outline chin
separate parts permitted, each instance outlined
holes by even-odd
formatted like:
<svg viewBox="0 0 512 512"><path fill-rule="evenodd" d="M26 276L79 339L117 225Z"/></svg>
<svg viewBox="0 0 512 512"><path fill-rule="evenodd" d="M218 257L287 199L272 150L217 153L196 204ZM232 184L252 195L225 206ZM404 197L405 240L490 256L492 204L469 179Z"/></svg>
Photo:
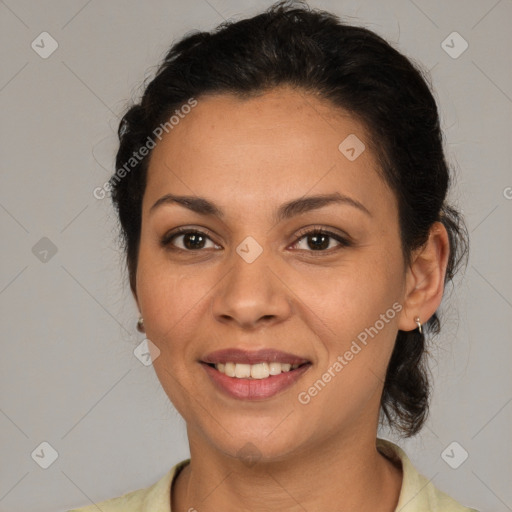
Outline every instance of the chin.
<svg viewBox="0 0 512 512"><path fill-rule="evenodd" d="M235 424L222 423L220 417L219 420L227 430L218 431L210 437L211 445L216 447L220 451L231 457L234 457L249 465L259 462L271 462L285 459L297 450L300 439L300 434L304 430L299 428L280 431L280 423L284 419L280 417L266 422L259 422L259 426L250 425L246 422Z"/></svg>

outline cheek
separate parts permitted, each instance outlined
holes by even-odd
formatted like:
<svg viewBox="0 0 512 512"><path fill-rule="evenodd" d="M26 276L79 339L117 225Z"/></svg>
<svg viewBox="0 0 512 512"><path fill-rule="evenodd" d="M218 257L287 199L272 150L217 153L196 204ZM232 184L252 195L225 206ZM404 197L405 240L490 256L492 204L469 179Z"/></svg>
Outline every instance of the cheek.
<svg viewBox="0 0 512 512"><path fill-rule="evenodd" d="M173 353L172 361L186 357L197 357L191 351L198 348L195 343L197 336L198 327L210 312L212 293L215 293L215 286L218 275L205 267L201 269L192 265L186 266L173 264L166 256L141 246L137 276L137 291L141 312L144 319L147 337L157 345L164 355Z"/></svg>
<svg viewBox="0 0 512 512"><path fill-rule="evenodd" d="M176 329L180 329L188 322L188 318L195 315L195 310L201 308L200 300L204 293L205 288L200 279L196 278L192 280L181 277L168 272L159 272L153 268L141 278L138 290L142 313L146 324L153 332L161 334Z"/></svg>
<svg viewBox="0 0 512 512"><path fill-rule="evenodd" d="M169 261L142 245L141 244L137 273L137 293L142 315L144 319L147 334L151 333L156 341L161 340L163 334L170 331L179 321L191 307L192 298L194 288L185 286L183 279L173 268Z"/></svg>
<svg viewBox="0 0 512 512"><path fill-rule="evenodd" d="M388 264L392 256L382 254L374 257L355 257L353 261L346 260L344 264L336 269L324 269L320 272L311 273L305 272L296 274L293 279L295 292L326 328L322 332L327 332L335 344L342 346L378 322L378 327L382 329L380 318L384 314L386 327L396 321L396 312L391 306L400 299L401 281L400 267Z"/></svg>
<svg viewBox="0 0 512 512"><path fill-rule="evenodd" d="M325 350L319 361L318 369L305 381L300 400L311 400L311 410L328 411L328 419L322 411L326 424L338 425L366 413L370 402L374 405L370 408L373 412L378 406L381 388L385 379L386 371L396 338L399 305L385 278L379 284L374 277L364 278L347 277L333 282L329 288L309 295L307 305L319 315L318 325L327 325L329 330L323 329L322 343Z"/></svg>
<svg viewBox="0 0 512 512"><path fill-rule="evenodd" d="M359 408L375 395L384 380L388 362L391 355L396 337L400 306L401 268L389 262L400 261L393 255L380 253L368 258L361 258L331 274L330 279L316 279L314 283L309 279L300 279L301 289L300 293L309 309L315 312L318 319L316 323L323 332L322 341L325 351L321 358L318 370L311 384L319 377L334 382L316 403L328 406L329 401L338 404L340 408L347 411Z"/></svg>

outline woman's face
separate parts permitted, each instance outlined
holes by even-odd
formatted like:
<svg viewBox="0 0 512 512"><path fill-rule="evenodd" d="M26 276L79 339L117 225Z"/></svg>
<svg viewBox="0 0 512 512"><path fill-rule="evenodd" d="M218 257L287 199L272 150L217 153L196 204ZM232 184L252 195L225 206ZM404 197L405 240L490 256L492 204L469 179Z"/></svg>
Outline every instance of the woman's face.
<svg viewBox="0 0 512 512"><path fill-rule="evenodd" d="M143 204L141 236L135 291L149 340L161 350L153 365L164 390L186 421L192 440L229 455L244 454L248 446L260 456L270 459L313 449L332 436L375 435L383 381L398 329L415 327L400 323L406 276L401 252L396 197L377 174L377 164L362 124L313 96L283 86L254 99L242 100L228 94L198 98L198 104L165 135L152 152ZM228 349L240 350L238 354L220 354L218 358L241 376L252 369L242 362L276 363L295 360L270 351L285 352L308 364L288 373L253 379L230 377L205 364L214 352ZM252 366L255 378L278 372L278 364ZM193 201L160 200L166 195L190 197ZM337 195L346 199L321 202L312 198ZM314 234L314 229L330 231L333 235ZM251 359L254 351L268 351ZM185 231L172 236L179 227Z"/></svg>

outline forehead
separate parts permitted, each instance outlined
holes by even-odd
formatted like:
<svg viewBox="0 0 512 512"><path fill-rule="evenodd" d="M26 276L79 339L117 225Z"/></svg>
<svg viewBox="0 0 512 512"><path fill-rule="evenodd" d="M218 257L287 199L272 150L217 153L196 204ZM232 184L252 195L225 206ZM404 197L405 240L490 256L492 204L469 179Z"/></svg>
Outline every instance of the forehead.
<svg viewBox="0 0 512 512"><path fill-rule="evenodd" d="M247 200L251 197L272 202L272 198L295 197L304 195L311 191L322 193L337 191L355 196L358 200L376 203L394 199L379 175L376 158L370 149L369 135L363 124L345 111L314 95L288 87L279 87L252 98L242 98L229 94L208 95L197 99L197 105L179 120L154 148L149 165L145 201L154 200L166 192L172 192L212 197L229 195L232 204Z"/></svg>

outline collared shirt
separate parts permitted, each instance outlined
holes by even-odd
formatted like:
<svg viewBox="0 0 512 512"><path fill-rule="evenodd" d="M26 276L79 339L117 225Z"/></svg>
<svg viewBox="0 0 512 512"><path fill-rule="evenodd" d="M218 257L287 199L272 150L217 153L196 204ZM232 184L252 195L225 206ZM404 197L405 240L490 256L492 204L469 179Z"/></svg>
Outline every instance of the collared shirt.
<svg viewBox="0 0 512 512"><path fill-rule="evenodd" d="M417 471L404 451L395 444L389 441L377 438L377 449L387 458L401 463L403 475L401 490L395 512L479 512L474 509L465 507L446 494L435 488L431 482ZM164 476L152 486L127 493L122 496L91 505L69 511L68 512L128 512L171 512L171 487L174 480L182 469L189 463L191 459L187 459L177 464Z"/></svg>

